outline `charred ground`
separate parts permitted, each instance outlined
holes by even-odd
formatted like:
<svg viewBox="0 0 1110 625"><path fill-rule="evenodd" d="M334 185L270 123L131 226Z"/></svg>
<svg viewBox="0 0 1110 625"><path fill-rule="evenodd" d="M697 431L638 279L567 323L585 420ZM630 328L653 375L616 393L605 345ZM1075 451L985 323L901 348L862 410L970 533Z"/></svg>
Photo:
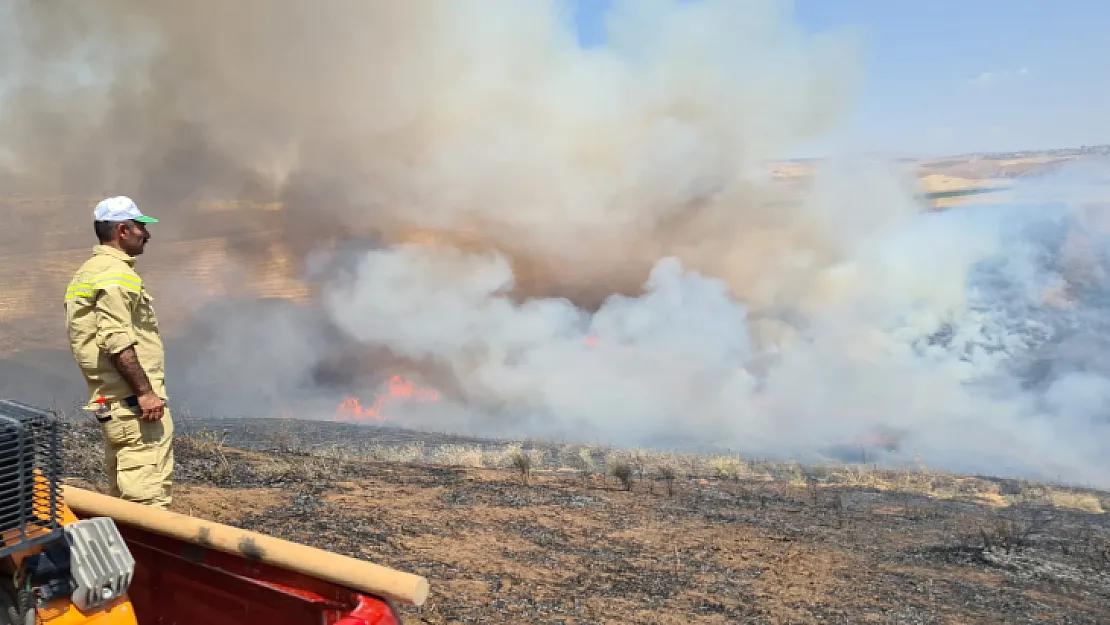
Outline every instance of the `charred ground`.
<svg viewBox="0 0 1110 625"><path fill-rule="evenodd" d="M938 473L921 468L885 472L864 465L822 468L670 454L529 443L517 445L333 423L242 419L215 422L183 420L178 437L176 510L418 573L431 579L434 592L424 608L403 610L406 621L436 623L494 622L593 623L797 623L801 622L876 623L1100 623L1110 616L1110 494ZM75 418L68 429L65 448L67 477L83 486L101 489L99 435L93 423Z"/></svg>

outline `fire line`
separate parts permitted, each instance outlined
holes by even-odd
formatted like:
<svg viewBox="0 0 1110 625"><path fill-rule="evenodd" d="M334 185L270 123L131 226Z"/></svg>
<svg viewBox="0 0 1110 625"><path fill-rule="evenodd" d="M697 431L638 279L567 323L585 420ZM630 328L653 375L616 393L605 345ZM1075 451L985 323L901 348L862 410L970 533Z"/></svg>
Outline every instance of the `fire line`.
<svg viewBox="0 0 1110 625"><path fill-rule="evenodd" d="M382 422L387 420L382 414L383 409L388 405L399 400L407 401L434 402L440 400L440 393L435 389L419 387L412 382L399 375L393 375L386 384L385 394L375 394L373 401L369 406L363 406L360 399L354 396L347 396L338 404L335 420L342 421L363 421L372 420Z"/></svg>

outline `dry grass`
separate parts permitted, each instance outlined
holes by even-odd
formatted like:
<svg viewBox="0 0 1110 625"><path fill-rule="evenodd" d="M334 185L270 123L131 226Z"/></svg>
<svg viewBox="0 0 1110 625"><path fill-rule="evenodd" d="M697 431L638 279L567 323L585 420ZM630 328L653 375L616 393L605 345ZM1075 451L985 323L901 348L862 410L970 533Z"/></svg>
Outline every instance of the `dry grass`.
<svg viewBox="0 0 1110 625"><path fill-rule="evenodd" d="M682 483L701 485L736 483L756 487L760 484L784 484L813 491L852 488L920 496L937 501L966 501L1001 510L1025 504L1102 515L1110 508L1110 493L1059 485L958 475L930 469L921 463L895 468L883 468L873 464L845 464L807 467L795 462L756 461L733 455L710 455L586 445L548 444L532 440L497 444L431 444L420 439L398 444L371 444L357 449L339 444L307 446L301 434L279 426L268 429L265 448L278 453L255 468L266 476L309 477L318 474L323 462L366 460L393 464L468 469L511 470L528 483L534 475L574 474L585 484L603 482L608 475L624 490L634 490L636 483L664 485L671 494ZM233 434L227 427L203 427L179 434L175 443L178 455L205 458L205 474L216 479L232 472ZM81 472L90 473L99 470L102 460L98 442L92 441L70 459ZM96 439L97 432L82 435Z"/></svg>
<svg viewBox="0 0 1110 625"><path fill-rule="evenodd" d="M1080 493L1057 489L1049 489L1048 496L1054 508L1077 510L1094 514L1105 514L1104 504L1110 504L1110 498L1105 499L1090 493Z"/></svg>
<svg viewBox="0 0 1110 625"><path fill-rule="evenodd" d="M503 443L438 443L416 440L397 443L374 443L358 449L338 445L306 447L302 435L279 428L268 435L268 449L303 457L294 473L305 474L304 459L363 460L410 465L467 469L510 470L518 475L525 486L537 475L577 474L583 485L604 484L607 478L626 491L636 490L638 482L654 494L657 483L669 495L684 484L707 486L714 484L743 484L758 491L761 485L783 484L805 490L815 500L822 491L850 488L924 497L937 502L954 501L969 502L1001 510L1024 504L1103 515L1110 506L1110 494L1058 485L958 475L930 469L919 460L901 467L885 468L870 463L804 466L796 462L759 461L734 455L699 454L641 449L616 449L606 446L562 444L528 440ZM222 453L228 443L226 430L201 429L184 438L182 443L201 453L213 453L219 467L226 466ZM275 474L287 469L273 467Z"/></svg>
<svg viewBox="0 0 1110 625"><path fill-rule="evenodd" d="M383 441L380 435L362 447L348 432L336 432L343 445L329 443L326 423L273 427L273 422L240 420L234 425L213 422L197 429L182 428L177 444L178 510L427 575L434 593L426 607L405 612L406 620L434 623L474 622L753 623L816 622L1098 622L1110 597L1110 526L1105 493L1040 484L951 475L918 465L886 470L868 464L814 467L736 457L520 441L482 444L435 439ZM69 477L100 484L98 431L88 423L72 427L65 444ZM258 432L266 450L242 449L247 430Z"/></svg>
<svg viewBox="0 0 1110 625"><path fill-rule="evenodd" d="M1025 502L1102 515L1110 505L1110 495L1062 486L957 475L930 469L919 461L911 467L883 468L873 464L845 464L825 466L804 466L795 462L756 461L733 455L708 455L639 449L623 450L602 446L560 444L545 446L532 440L502 444L430 444L420 440L399 444L373 444L359 451L333 445L311 451L295 444L296 436L278 433L273 436L278 450L340 460L364 459L390 463L477 469L511 469L527 483L534 474L576 474L585 483L611 477L623 488L631 491L637 482L662 482L672 493L677 483L781 483L818 490L847 487L923 496L940 501L969 501L1001 509ZM189 436L184 444L218 455L227 443L226 435L203 429Z"/></svg>

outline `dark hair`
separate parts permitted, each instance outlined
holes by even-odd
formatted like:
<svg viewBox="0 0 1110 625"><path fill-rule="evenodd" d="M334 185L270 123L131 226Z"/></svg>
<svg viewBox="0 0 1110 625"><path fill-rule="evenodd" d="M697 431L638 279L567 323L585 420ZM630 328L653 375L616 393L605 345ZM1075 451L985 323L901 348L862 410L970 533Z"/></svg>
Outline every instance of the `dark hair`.
<svg viewBox="0 0 1110 625"><path fill-rule="evenodd" d="M112 221L94 221L94 231L100 243L107 243L111 241L113 237L113 232L116 226L122 222Z"/></svg>

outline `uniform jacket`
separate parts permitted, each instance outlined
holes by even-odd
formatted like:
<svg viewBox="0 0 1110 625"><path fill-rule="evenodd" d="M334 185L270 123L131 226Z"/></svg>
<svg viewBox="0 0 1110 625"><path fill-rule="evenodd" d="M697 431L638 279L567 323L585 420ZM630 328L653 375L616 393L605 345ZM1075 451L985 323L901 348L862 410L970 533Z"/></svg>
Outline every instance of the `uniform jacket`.
<svg viewBox="0 0 1110 625"><path fill-rule="evenodd" d="M164 350L151 297L138 274L133 269L135 258L112 246L96 245L92 256L76 272L66 291L65 304L68 338L72 353L86 380L89 396L88 408L93 410L97 398L102 397L114 403L136 393L109 361L109 355L118 353L130 346L134 346L139 362L149 379L154 393L168 401L164 383Z"/></svg>

